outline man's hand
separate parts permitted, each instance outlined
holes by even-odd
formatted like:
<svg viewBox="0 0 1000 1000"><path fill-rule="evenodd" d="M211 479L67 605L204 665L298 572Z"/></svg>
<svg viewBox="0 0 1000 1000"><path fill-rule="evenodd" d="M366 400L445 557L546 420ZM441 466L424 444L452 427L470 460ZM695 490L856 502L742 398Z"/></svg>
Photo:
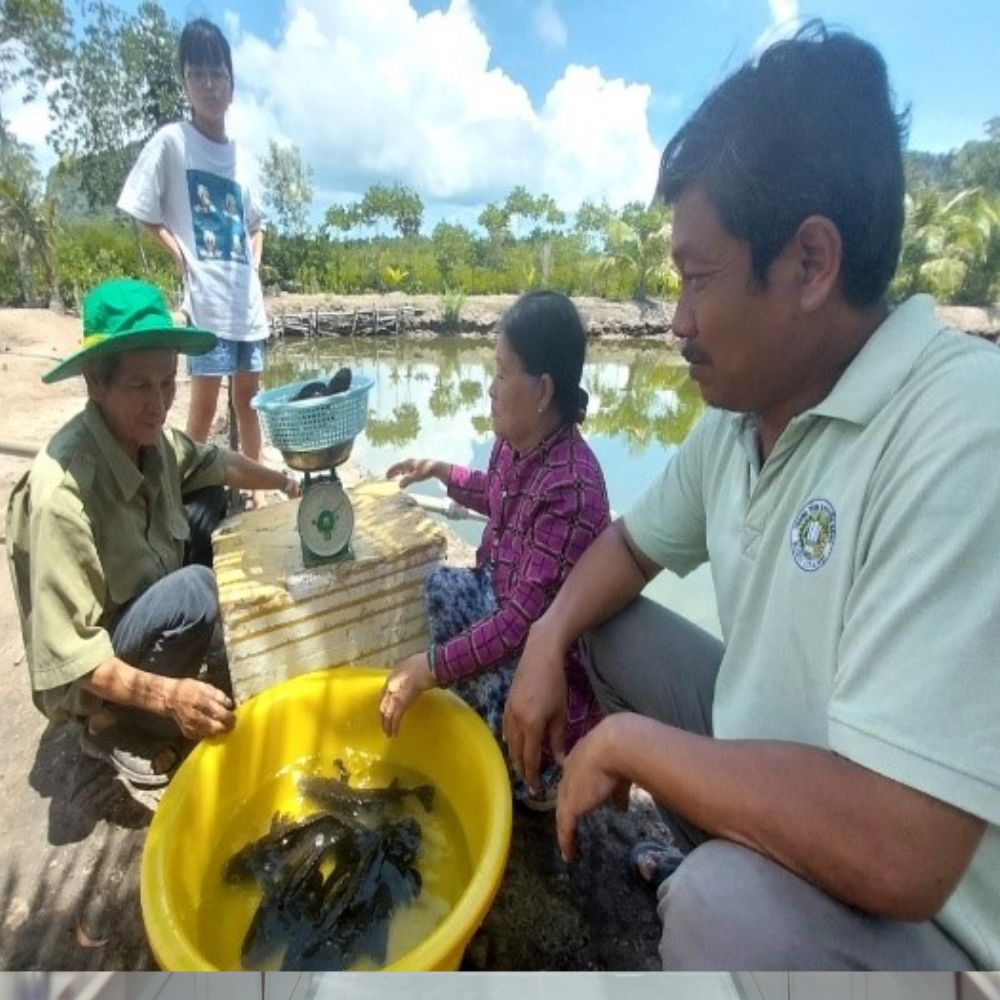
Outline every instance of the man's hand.
<svg viewBox="0 0 1000 1000"><path fill-rule="evenodd" d="M431 459L421 458L423 459L406 459L391 466L386 473L386 478L393 478L398 475L402 476L399 483L400 487L404 488L414 483L434 478L444 481L447 477L447 467L444 463Z"/></svg>
<svg viewBox="0 0 1000 1000"><path fill-rule="evenodd" d="M227 732L233 728L235 720L232 710L233 704L230 698L213 685L191 678L183 678L172 682L167 695L167 710L185 737L194 740Z"/></svg>
<svg viewBox="0 0 1000 1000"><path fill-rule="evenodd" d="M565 756L564 749L567 691L565 675L565 648L545 631L541 620L531 627L509 692L504 714L503 731L511 763L532 791L540 789L539 768L543 740L547 740L556 763L562 764Z"/></svg>
<svg viewBox="0 0 1000 1000"><path fill-rule="evenodd" d="M568 863L576 859L575 829L580 818L609 799L620 808L627 809L631 782L616 772L607 746L609 733L619 722L618 716L612 716L602 722L576 744L564 763L558 794L556 818L557 836L561 855Z"/></svg>
<svg viewBox="0 0 1000 1000"><path fill-rule="evenodd" d="M298 480L286 472L284 475L284 482L281 489L288 499L294 499L301 496L301 486Z"/></svg>
<svg viewBox="0 0 1000 1000"><path fill-rule="evenodd" d="M436 680L429 666L427 653L420 653L409 657L397 664L390 674L383 688L380 698L379 709L383 731L392 738L397 734L403 715L416 700L422 692L436 686Z"/></svg>

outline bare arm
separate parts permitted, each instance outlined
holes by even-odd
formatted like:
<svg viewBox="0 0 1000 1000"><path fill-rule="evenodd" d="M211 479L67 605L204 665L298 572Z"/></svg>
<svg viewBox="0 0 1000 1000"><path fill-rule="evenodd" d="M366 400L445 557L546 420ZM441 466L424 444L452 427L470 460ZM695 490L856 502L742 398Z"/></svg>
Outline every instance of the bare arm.
<svg viewBox="0 0 1000 1000"><path fill-rule="evenodd" d="M157 239L167 250L173 260L178 273L183 278L186 273L186 263L178 242L175 236L163 224L153 224L140 221L140 225Z"/></svg>
<svg viewBox="0 0 1000 1000"><path fill-rule="evenodd" d="M543 742L546 738L556 760L562 761L566 710L565 655L571 644L584 632L613 616L636 597L658 568L639 553L628 538L622 522L616 521L601 533L583 554L568 576L547 611L532 625L509 693L504 716L504 733L512 763L531 788L537 787L539 761Z"/></svg>
<svg viewBox="0 0 1000 1000"><path fill-rule="evenodd" d="M691 734L635 714L623 713L609 717L578 743L567 760L559 795L557 827L561 851L568 858L575 856L574 831L578 818L609 797L622 782L633 782L648 790L658 802L684 816L711 835L738 842L771 858L843 902L866 911L901 920L927 920L937 913L964 873L985 830L985 821L823 749L798 744L768 741L727 741Z"/></svg>
<svg viewBox="0 0 1000 1000"><path fill-rule="evenodd" d="M452 468L451 464L438 460L422 458L423 459L406 459L392 465L386 472L386 478L401 477L399 482L400 488L404 488L412 484L432 478L438 479L443 485L447 486Z"/></svg>
<svg viewBox="0 0 1000 1000"><path fill-rule="evenodd" d="M136 668L115 656L101 664L81 682L85 689L106 701L121 705L138 708L173 719L186 737L196 739L229 731L234 725L231 700L220 690L211 685L192 678L169 678Z"/></svg>
<svg viewBox="0 0 1000 1000"><path fill-rule="evenodd" d="M281 471L269 468L250 459L238 452L226 451L226 485L242 489L270 489L283 491L290 498L300 495L299 484L294 478Z"/></svg>
<svg viewBox="0 0 1000 1000"><path fill-rule="evenodd" d="M251 235L250 240L252 256L252 263L254 270L259 270L261 264L264 236L263 230L258 230Z"/></svg>

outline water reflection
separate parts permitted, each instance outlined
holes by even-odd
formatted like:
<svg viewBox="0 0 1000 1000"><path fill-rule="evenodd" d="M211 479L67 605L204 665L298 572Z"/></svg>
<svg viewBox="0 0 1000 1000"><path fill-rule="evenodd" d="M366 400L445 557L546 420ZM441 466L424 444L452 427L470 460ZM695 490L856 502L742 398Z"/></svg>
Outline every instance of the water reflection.
<svg viewBox="0 0 1000 1000"><path fill-rule="evenodd" d="M264 382L268 387L312 378L346 364L374 376L376 386L366 434L375 445L401 446L419 439L423 430L422 411L440 421L466 414L475 435L490 435L488 388L492 373L492 343L445 340L402 342L388 349L364 340L355 348L343 340L327 339L318 341L280 343L270 351ZM620 441L631 454L643 454L651 445L676 446L686 437L702 409L701 396L682 365L660 345L643 348L607 346L592 348L582 381L591 398L586 433ZM429 384L429 394L419 391L420 382Z"/></svg>
<svg viewBox="0 0 1000 1000"><path fill-rule="evenodd" d="M280 342L269 351L263 383L269 387L329 374L344 365L374 378L366 429L356 442L351 456L361 467L378 476L401 458L423 456L485 469L493 442L488 393L494 362L493 340L413 339L398 342L325 338ZM583 430L605 473L612 510L625 512L663 468L702 412L702 400L684 365L662 345L608 344L591 343L582 381L591 398ZM717 635L719 631L710 573L702 568L683 581L662 573L646 592ZM457 522L450 525L467 542L477 545L481 522ZM415 492L440 493L435 482L410 488Z"/></svg>

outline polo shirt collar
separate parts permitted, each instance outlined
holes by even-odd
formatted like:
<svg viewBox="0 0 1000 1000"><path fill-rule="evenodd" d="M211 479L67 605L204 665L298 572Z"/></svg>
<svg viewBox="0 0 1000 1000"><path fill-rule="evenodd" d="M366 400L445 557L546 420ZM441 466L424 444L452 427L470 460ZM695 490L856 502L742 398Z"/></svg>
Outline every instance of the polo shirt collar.
<svg viewBox="0 0 1000 1000"><path fill-rule="evenodd" d="M933 297L921 294L912 297L897 307L875 331L852 361L826 398L808 412L812 415L842 420L861 425L869 423L898 391L919 357L943 326L935 317Z"/></svg>
<svg viewBox="0 0 1000 1000"><path fill-rule="evenodd" d="M131 501L142 485L145 479L143 472L128 458L120 444L108 428L99 408L93 400L88 400L84 412L84 425L94 439L110 470L125 500ZM155 453L156 449L143 449L143 464L147 465L148 457L145 453L151 451Z"/></svg>

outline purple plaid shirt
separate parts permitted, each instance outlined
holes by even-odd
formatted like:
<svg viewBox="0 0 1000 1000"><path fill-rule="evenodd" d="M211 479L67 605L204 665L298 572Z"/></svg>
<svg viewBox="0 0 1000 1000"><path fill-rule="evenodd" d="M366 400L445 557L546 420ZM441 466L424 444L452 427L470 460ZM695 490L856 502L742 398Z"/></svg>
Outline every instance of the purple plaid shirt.
<svg viewBox="0 0 1000 1000"><path fill-rule="evenodd" d="M609 505L603 476L598 461L574 424L559 428L528 454L519 456L508 442L497 438L486 473L453 466L448 487L450 498L489 517L477 555L477 566L491 563L498 610L436 649L435 674L444 685L519 657L531 624L544 613L579 556L609 523ZM566 675L568 692L566 742L567 750L603 716L586 674L577 642L566 655Z"/></svg>

